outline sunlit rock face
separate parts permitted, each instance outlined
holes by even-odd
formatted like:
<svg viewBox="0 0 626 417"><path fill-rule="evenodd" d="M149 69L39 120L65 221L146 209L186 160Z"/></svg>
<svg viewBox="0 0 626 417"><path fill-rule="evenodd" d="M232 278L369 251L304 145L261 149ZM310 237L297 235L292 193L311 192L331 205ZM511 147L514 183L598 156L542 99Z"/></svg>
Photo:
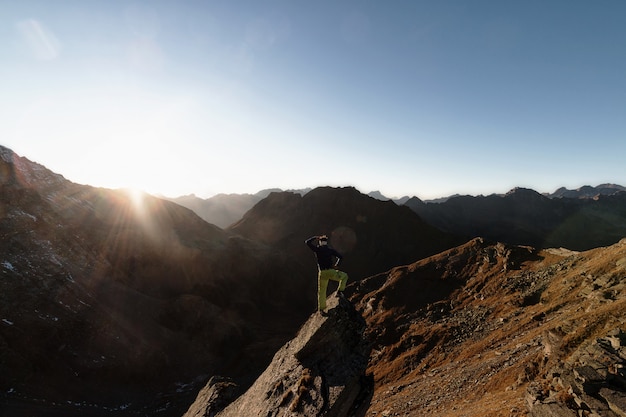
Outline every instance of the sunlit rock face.
<svg viewBox="0 0 626 417"><path fill-rule="evenodd" d="M365 322L349 302L334 295L329 298L327 314L314 313L302 326L295 337L284 345L275 355L271 363L248 390L229 405L224 406L225 399L231 399L223 381L211 381L187 412L184 417L225 417L251 415L281 415L300 416L323 415L340 417L348 415L363 404L368 404L365 400L371 392L372 383L365 375L370 349L364 337Z"/></svg>

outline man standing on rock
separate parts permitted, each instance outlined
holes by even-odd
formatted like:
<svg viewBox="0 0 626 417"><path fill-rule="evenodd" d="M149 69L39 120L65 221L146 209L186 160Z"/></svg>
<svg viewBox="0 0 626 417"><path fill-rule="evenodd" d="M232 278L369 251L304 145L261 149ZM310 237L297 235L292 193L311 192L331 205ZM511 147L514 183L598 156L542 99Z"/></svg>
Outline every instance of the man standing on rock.
<svg viewBox="0 0 626 417"><path fill-rule="evenodd" d="M347 274L337 269L339 264L343 258L341 254L328 245L328 238L325 234L321 236L314 236L309 238L305 242L310 249L315 252L318 266L318 311L323 312L326 307L326 293L329 280L340 282L338 289L339 295L345 289L348 278Z"/></svg>

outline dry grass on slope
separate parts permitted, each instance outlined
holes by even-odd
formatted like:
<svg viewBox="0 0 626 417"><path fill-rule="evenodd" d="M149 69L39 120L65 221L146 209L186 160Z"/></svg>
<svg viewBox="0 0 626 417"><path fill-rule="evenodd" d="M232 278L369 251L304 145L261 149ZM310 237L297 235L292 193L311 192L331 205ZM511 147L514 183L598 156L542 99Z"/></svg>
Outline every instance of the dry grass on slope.
<svg viewBox="0 0 626 417"><path fill-rule="evenodd" d="M623 289L626 273L626 239L613 246L580 253L548 250L536 252L530 248L488 244L478 239L460 247L389 272L386 277L373 277L378 286L364 282L356 288L352 297L367 320L373 351L369 367L375 381L375 391L366 416L429 416L450 417L527 416L525 401L527 384L543 375L553 364L566 359L579 347L615 328L624 326L626 318L626 300ZM410 299L414 303L396 304Z"/></svg>

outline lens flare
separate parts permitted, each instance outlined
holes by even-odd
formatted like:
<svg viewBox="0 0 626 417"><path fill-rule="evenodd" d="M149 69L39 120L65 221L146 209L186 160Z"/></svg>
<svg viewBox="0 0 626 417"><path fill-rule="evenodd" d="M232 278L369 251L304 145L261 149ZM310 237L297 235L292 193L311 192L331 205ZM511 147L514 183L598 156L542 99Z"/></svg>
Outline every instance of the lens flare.
<svg viewBox="0 0 626 417"><path fill-rule="evenodd" d="M60 50L60 43L54 34L41 23L33 18L19 22L17 28L22 38L29 50L36 59L44 61L54 60L59 56Z"/></svg>

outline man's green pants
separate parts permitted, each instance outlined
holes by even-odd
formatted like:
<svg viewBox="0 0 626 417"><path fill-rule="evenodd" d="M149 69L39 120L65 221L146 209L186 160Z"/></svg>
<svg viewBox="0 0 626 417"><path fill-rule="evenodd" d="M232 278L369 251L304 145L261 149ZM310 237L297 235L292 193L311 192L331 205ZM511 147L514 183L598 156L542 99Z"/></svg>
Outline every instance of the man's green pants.
<svg viewBox="0 0 626 417"><path fill-rule="evenodd" d="M338 270L332 269L326 269L324 270L320 270L318 274L318 308L320 311L325 310L326 306L326 293L329 280L337 281L339 284L338 291L342 291L345 289L348 278L348 275L344 272Z"/></svg>

